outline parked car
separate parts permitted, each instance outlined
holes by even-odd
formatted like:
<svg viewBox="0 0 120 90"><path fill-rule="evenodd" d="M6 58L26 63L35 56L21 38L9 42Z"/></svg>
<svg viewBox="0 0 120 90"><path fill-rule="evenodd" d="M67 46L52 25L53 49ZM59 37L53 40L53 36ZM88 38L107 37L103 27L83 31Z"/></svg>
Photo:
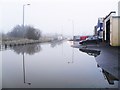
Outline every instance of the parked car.
<svg viewBox="0 0 120 90"><path fill-rule="evenodd" d="M91 36L87 38L85 39L87 40L83 40L78 43L84 45L91 44L97 44L101 42L103 40L101 39L96 36Z"/></svg>
<svg viewBox="0 0 120 90"><path fill-rule="evenodd" d="M89 36L89 37L85 39L87 40L97 40L99 38L96 36Z"/></svg>
<svg viewBox="0 0 120 90"><path fill-rule="evenodd" d="M82 40L86 40L87 37L88 39L88 36L80 36L80 42Z"/></svg>

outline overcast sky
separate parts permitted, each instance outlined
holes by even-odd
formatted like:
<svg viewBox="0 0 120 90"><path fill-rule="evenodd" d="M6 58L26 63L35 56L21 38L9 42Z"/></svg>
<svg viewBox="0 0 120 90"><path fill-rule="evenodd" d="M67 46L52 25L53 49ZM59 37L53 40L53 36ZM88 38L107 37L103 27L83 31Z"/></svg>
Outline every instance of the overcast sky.
<svg viewBox="0 0 120 90"><path fill-rule="evenodd" d="M93 34L94 27L97 23L98 18L100 17L104 17L109 14L109 12L114 10L118 12L117 10L118 8L118 1L120 1L120 0L0 0L0 30L6 33L6 32L11 31L11 29L15 26L19 24L20 26L22 23L22 14L23 16L22 8L23 4L27 4L28 3L32 5L26 6L25 7L25 25L31 25L39 29L44 33L61 33L69 35L73 35L73 25L74 23L74 35L80 35ZM73 24L72 23L73 20Z"/></svg>

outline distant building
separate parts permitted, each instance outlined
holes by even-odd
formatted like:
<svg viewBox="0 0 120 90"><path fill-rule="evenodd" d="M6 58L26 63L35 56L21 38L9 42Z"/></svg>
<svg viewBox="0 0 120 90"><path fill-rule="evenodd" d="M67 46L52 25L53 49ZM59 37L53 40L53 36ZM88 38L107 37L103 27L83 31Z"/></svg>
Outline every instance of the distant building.
<svg viewBox="0 0 120 90"><path fill-rule="evenodd" d="M79 35L77 36L73 36L73 40L76 41L80 41L80 36Z"/></svg>
<svg viewBox="0 0 120 90"><path fill-rule="evenodd" d="M98 18L97 29L97 36L100 36L98 37L103 38L103 18Z"/></svg>

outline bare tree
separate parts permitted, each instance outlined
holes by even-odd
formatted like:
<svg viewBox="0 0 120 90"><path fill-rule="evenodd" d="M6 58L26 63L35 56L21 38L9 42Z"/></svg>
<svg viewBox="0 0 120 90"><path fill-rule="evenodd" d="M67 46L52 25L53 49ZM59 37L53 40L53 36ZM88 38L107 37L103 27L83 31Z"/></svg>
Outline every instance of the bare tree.
<svg viewBox="0 0 120 90"><path fill-rule="evenodd" d="M14 27L11 32L7 33L8 35L8 36L20 38L24 38L38 40L41 36L41 31L40 30L35 28L31 26L24 26L24 29L23 26L18 25Z"/></svg>
<svg viewBox="0 0 120 90"><path fill-rule="evenodd" d="M24 30L23 32L23 27L19 25L18 25L14 27L11 32L8 32L8 35L12 37L16 37L23 38Z"/></svg>
<svg viewBox="0 0 120 90"><path fill-rule="evenodd" d="M33 39L38 40L41 36L41 31L39 29L35 29L35 28L31 26L27 26L26 28L26 32L25 37L29 39Z"/></svg>

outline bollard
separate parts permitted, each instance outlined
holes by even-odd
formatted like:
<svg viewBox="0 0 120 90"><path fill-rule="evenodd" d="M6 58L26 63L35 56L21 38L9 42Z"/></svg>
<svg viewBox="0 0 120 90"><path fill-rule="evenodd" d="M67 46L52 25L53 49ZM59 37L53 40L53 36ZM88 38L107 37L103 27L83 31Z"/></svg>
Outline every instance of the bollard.
<svg viewBox="0 0 120 90"><path fill-rule="evenodd" d="M11 43L9 46L12 47Z"/></svg>
<svg viewBox="0 0 120 90"><path fill-rule="evenodd" d="M5 50L7 48L7 44L5 44Z"/></svg>
<svg viewBox="0 0 120 90"><path fill-rule="evenodd" d="M16 44L13 45L16 46Z"/></svg>

